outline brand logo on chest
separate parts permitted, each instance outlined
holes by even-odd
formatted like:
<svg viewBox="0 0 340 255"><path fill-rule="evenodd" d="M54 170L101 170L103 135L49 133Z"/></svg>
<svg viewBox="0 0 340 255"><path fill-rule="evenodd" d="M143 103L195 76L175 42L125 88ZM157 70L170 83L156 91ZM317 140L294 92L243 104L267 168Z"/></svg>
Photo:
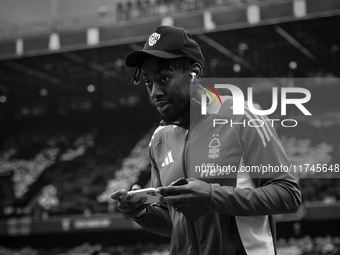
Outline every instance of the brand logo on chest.
<svg viewBox="0 0 340 255"><path fill-rule="evenodd" d="M165 167L165 166L170 164L174 162L171 151L169 151L164 161L165 162L162 162L161 166L162 168Z"/></svg>

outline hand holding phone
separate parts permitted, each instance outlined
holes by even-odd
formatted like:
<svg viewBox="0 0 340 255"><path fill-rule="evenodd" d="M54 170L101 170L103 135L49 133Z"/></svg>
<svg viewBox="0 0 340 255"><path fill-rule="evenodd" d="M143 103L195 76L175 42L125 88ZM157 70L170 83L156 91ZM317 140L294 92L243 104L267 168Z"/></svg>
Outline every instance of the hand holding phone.
<svg viewBox="0 0 340 255"><path fill-rule="evenodd" d="M133 193L133 196L129 201L133 203L137 202L138 201L142 198L145 197L147 200L143 203L145 204L149 204L157 202L160 202L160 199L162 196L177 195L179 194L177 193L162 194L159 192L155 190L157 189L153 188L144 188L146 189L141 189L129 191L128 194L128 195L132 195ZM183 178L179 178L179 179L171 183L170 186L175 186L184 185L188 183L188 181L187 180Z"/></svg>
<svg viewBox="0 0 340 255"><path fill-rule="evenodd" d="M129 195L133 195L133 196L130 200L130 202L134 203L138 201L142 198L145 197L147 200L143 203L145 204L149 204L157 202L160 202L160 199L162 196L163 195L158 192L157 193L155 188L148 188L144 189L134 190L128 192Z"/></svg>
<svg viewBox="0 0 340 255"><path fill-rule="evenodd" d="M188 181L187 180L183 178L180 178L170 184L170 186L178 186L188 184Z"/></svg>
<svg viewBox="0 0 340 255"><path fill-rule="evenodd" d="M170 184L169 186L179 186L183 185L188 184L188 181L187 180L183 178L180 178ZM180 194L177 192L169 192L162 195L167 196L175 196Z"/></svg>

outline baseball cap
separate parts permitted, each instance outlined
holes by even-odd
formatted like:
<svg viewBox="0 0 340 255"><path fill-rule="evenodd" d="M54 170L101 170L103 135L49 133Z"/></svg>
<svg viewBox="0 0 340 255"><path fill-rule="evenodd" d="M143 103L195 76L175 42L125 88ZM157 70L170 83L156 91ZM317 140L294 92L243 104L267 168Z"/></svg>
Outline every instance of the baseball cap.
<svg viewBox="0 0 340 255"><path fill-rule="evenodd" d="M146 42L142 50L134 51L128 54L125 60L126 65L129 67L139 67L145 57L149 55L161 58L169 59L173 59L181 57L186 57L198 63L204 68L204 58L200 48L196 41L192 39L192 38L188 31L184 30L183 28L171 26L159 26L150 36Z"/></svg>

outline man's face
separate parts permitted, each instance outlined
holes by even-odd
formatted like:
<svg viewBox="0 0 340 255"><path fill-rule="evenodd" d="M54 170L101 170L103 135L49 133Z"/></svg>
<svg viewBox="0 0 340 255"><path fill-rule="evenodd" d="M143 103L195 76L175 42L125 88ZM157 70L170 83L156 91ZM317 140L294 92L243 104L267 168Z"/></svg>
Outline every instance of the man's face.
<svg viewBox="0 0 340 255"><path fill-rule="evenodd" d="M165 67L160 67L158 59L154 57L149 57L144 60L142 70L142 75L151 100L162 116L162 119L168 122L177 121L185 112L189 111L190 103L190 79L187 71L182 70L175 68L175 64L174 60L170 60L169 65L165 65Z"/></svg>

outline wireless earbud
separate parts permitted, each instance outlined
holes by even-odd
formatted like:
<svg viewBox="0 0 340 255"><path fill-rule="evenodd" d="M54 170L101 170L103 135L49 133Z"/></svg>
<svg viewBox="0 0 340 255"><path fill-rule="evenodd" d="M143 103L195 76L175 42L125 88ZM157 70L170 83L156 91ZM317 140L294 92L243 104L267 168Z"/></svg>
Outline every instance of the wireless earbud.
<svg viewBox="0 0 340 255"><path fill-rule="evenodd" d="M196 76L196 74L197 73L193 72L191 74L191 82L193 82Z"/></svg>

